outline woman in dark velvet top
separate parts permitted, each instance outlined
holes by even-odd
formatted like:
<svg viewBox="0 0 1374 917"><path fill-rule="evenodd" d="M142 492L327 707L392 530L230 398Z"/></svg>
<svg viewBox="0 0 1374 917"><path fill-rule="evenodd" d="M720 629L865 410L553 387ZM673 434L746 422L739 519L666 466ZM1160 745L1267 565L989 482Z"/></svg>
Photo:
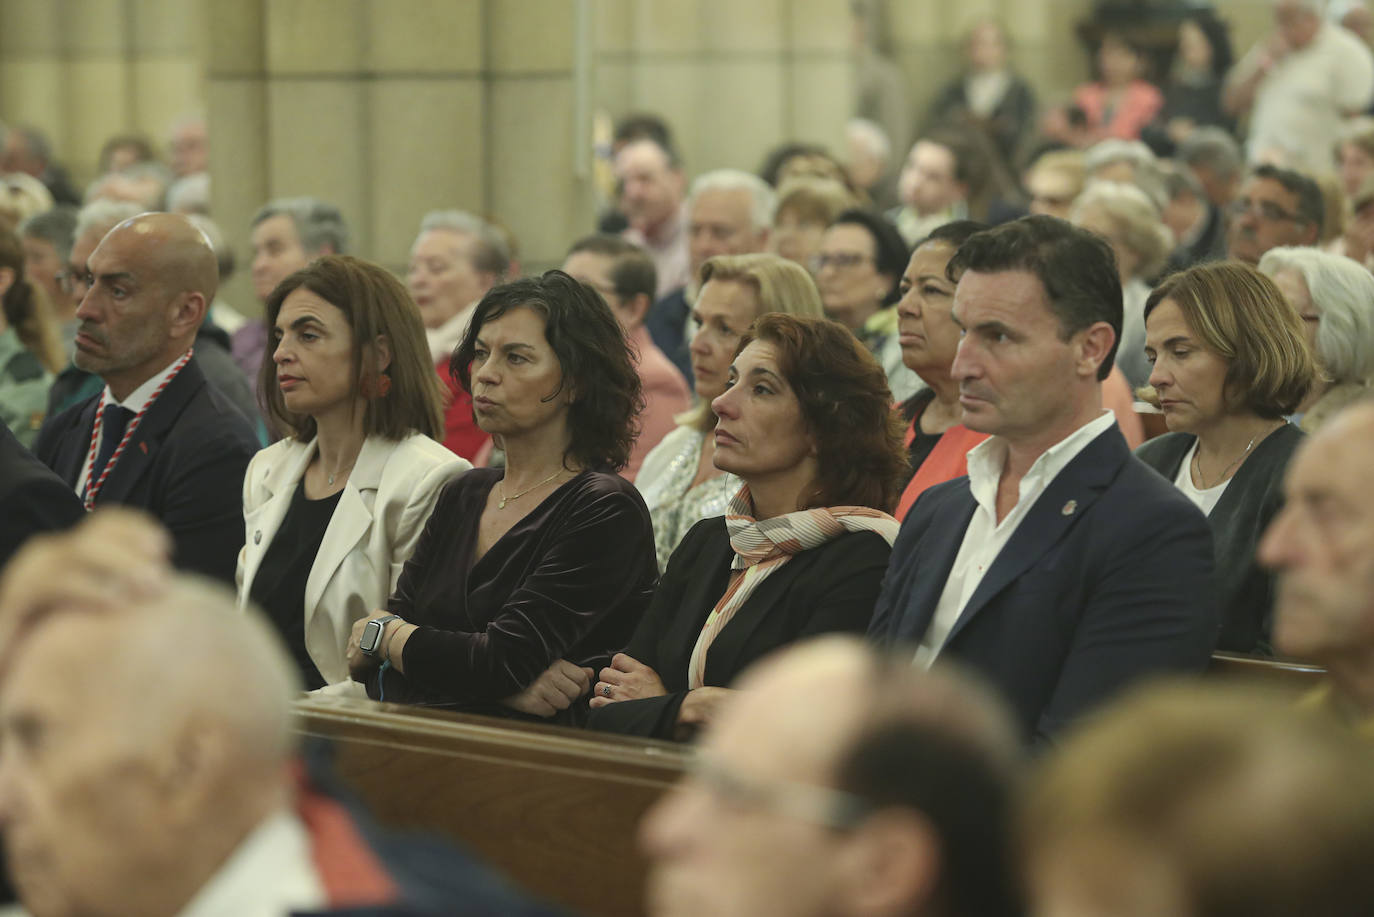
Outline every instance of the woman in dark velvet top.
<svg viewBox="0 0 1374 917"><path fill-rule="evenodd" d="M594 672L628 639L648 604L657 576L651 522L637 490L614 472L627 462L641 400L639 379L621 328L599 294L557 270L495 288L482 299L452 360L454 373L472 395L477 424L500 441L507 457L505 469L477 469L445 487L385 611L374 615L385 627L371 656L358 648L365 621L356 624L349 652L354 679L365 683L370 696L388 701L447 706L476 712L569 718L574 701L586 694Z"/></svg>
<svg viewBox="0 0 1374 917"><path fill-rule="evenodd" d="M712 402L717 422L715 464L745 481L725 515L694 525L671 557L653 602L626 649L601 671L591 701L590 728L666 738L685 738L707 724L735 676L753 661L785 644L822 632L866 631L899 525L887 512L895 501L907 470L898 421L881 365L841 324L825 319L770 313L758 318L737 351L726 391Z"/></svg>
<svg viewBox="0 0 1374 917"><path fill-rule="evenodd" d="M1302 401L1315 379L1315 364L1305 339L1302 321L1273 282L1253 268L1235 261L1199 265L1169 278L1149 295L1145 305L1146 353L1151 365L1152 400L1161 407L1170 432L1146 443L1136 451L1139 458L1169 479L1207 515L1214 541L1218 600L1223 614L1217 649L1270 654L1270 628L1274 598L1273 575L1259 566L1255 558L1259 540L1282 505L1282 483L1288 463L1304 435L1285 419Z"/></svg>

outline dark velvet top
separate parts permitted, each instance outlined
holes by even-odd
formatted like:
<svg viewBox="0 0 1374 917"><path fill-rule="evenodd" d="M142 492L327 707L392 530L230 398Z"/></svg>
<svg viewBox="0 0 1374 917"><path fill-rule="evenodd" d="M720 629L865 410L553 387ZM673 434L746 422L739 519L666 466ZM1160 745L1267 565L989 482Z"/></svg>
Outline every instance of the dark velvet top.
<svg viewBox="0 0 1374 917"><path fill-rule="evenodd" d="M305 593L308 578L342 491L320 500L306 499L302 480L297 486L286 514L254 577L250 597L266 612L298 666L306 690L314 690L326 684L306 649L304 641L305 615Z"/></svg>
<svg viewBox="0 0 1374 917"><path fill-rule="evenodd" d="M892 549L884 539L873 532L848 532L819 547L799 553L763 581L713 641L706 655L705 681L708 686L728 687L744 668L779 647L816 634L831 632L864 633L869 624ZM726 590L734 555L723 516L697 522L674 551L650 607L624 652L655 670L669 693L665 696L613 703L591 711L588 728L673 739L679 708L688 691L688 665L705 620Z"/></svg>
<svg viewBox="0 0 1374 917"><path fill-rule="evenodd" d="M444 486L414 553L404 567L387 609L419 627L404 644L403 675L393 669L385 673L385 700L452 707L472 712L511 715L498 701L527 687L557 658L599 670L627 642L652 596L658 574L650 518L639 492L619 475L584 471L554 491L473 563L481 514L489 494L504 472L497 469L474 469ZM370 696L379 697L376 676L367 683Z"/></svg>
<svg viewBox="0 0 1374 917"><path fill-rule="evenodd" d="M899 410L902 417L910 427L914 425L914 434L907 448L909 471L908 482L918 471L943 436L943 433L931 434L924 432L919 425L919 418L935 397L932 389L926 388L919 391L900 405Z"/></svg>

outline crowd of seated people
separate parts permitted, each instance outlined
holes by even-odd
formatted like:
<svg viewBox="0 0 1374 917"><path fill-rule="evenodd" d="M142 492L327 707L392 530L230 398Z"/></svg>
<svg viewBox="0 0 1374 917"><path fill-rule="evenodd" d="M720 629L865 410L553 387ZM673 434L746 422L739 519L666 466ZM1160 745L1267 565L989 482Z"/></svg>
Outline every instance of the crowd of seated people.
<svg viewBox="0 0 1374 917"><path fill-rule="evenodd" d="M37 131L6 131L0 167L17 174L0 227L0 648L11 616L50 610L37 570L60 544L87 546L117 505L142 510L161 527L155 565L185 600L219 608L225 596L183 590L185 571L237 589L229 604L267 629L291 677L263 671L269 685L572 727L605 744L608 733L692 743L706 755L644 824L654 913L779 913L780 902L887 893L916 913L1017 913L1021 886L1039 908L1101 908L1137 895L1143 856L1160 878L1149 906L1172 913L1228 914L1211 882L1253 882L1247 913L1305 899L1313 912L1348 914L1354 879L1327 867L1368 836L1323 828L1326 801L1305 782L1349 778L1374 715L1374 514L1365 466L1374 442L1374 134L1361 115L1374 105L1374 53L1313 0L1275 0L1273 34L1234 63L1225 26L1206 12L1182 19L1173 69L1162 75L1129 33L1107 30L1091 49L1097 75L1036 131L1034 88L1008 64L1006 34L986 20L969 32L967 69L941 90L909 149L896 148L872 120L851 123L850 163L811 143L781 143L756 174L732 167L691 175L666 125L651 115L628 122L613 155L618 192L600 233L567 240L562 268L524 275L497 217L444 208L422 214L403 280L351 249L346 219L330 202L293 196L267 202L251 221L253 291L264 317L249 317L221 299L234 259L209 215L203 121L180 122L170 168L138 136L112 138L82 202ZM1181 815L1238 781L1279 772L1271 809L1217 808L1243 826L1299 805L1327 858L1294 867L1294 887L1265 895L1266 868L1208 848ZM1197 681L1216 651L1311 661L1328 676L1305 702L1208 697ZM712 846L716 805L754 807L777 833ZM131 593L78 592L70 602L138 606ZM1280 742L1322 750L1317 763L1270 757ZM1273 732L1242 735L1223 723L1268 713ZM938 788L961 774L985 789L981 802ZM1189 754L1227 762L1211 778L1188 771ZM810 729L814 746L787 762L773 758ZM1135 819L1132 804L1169 815L1161 826ZM1374 789L1352 783L1352 805L1374 805ZM970 846L968 825L992 830L985 846ZM1182 687L1135 693L1162 674ZM1137 741L1149 729L1172 737L1165 747ZM32 537L77 526L67 542Z"/></svg>

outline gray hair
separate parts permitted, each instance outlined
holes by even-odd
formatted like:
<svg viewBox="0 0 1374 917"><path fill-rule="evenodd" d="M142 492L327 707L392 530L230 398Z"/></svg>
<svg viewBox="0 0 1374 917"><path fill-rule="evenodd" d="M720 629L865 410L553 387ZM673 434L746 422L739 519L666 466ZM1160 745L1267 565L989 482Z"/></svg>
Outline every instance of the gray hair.
<svg viewBox="0 0 1374 917"><path fill-rule="evenodd" d="M1111 138L1099 142L1085 152L1084 167L1090 178L1099 170L1115 163L1124 162L1132 166L1134 182L1161 211L1168 201L1158 159L1148 146L1141 142Z"/></svg>
<svg viewBox="0 0 1374 917"><path fill-rule="evenodd" d="M751 215L752 229L757 232L771 227L776 203L776 193L764 180L754 174L734 169L720 169L703 173L694 180L689 191L687 203L689 211L697 196L707 191L747 191L752 198Z"/></svg>
<svg viewBox="0 0 1374 917"><path fill-rule="evenodd" d="M886 163L891 155L891 142L885 130L878 124L870 119L862 118L854 118L847 122L845 129L848 137L858 141L872 157Z"/></svg>
<svg viewBox="0 0 1374 917"><path fill-rule="evenodd" d="M208 215L210 211L210 178L208 173L201 172L181 178L172 183L166 194L166 207L168 211L176 213Z"/></svg>
<svg viewBox="0 0 1374 917"><path fill-rule="evenodd" d="M498 280L504 278L510 270L510 248L503 236L488 222L468 212L454 209L430 211L422 218L418 234L436 230L447 231L467 235L474 241L468 254L473 268L478 271L494 275Z"/></svg>
<svg viewBox="0 0 1374 917"><path fill-rule="evenodd" d="M98 231L101 238L121 222L145 212L139 205L129 202L104 199L97 199L81 208L77 215L73 240L81 238L90 232Z"/></svg>
<svg viewBox="0 0 1374 917"><path fill-rule="evenodd" d="M341 213L336 206L313 197L294 197L273 200L260 209L251 222L250 226L255 227L266 220L279 215L288 216L294 223L301 246L308 255L318 254L328 247L336 254L346 254L349 241L349 230Z"/></svg>
<svg viewBox="0 0 1374 917"><path fill-rule="evenodd" d="M1199 200L1205 199L1205 191L1194 173L1189 168L1171 160L1167 160L1159 164L1160 173L1167 198L1171 201L1186 193L1191 194Z"/></svg>
<svg viewBox="0 0 1374 917"><path fill-rule="evenodd" d="M1241 174L1245 166L1241 148L1235 139L1223 128L1208 126L1194 129L1180 146L1176 158L1191 167L1203 166L1211 169L1222 178L1230 178Z"/></svg>
<svg viewBox="0 0 1374 917"><path fill-rule="evenodd" d="M1364 266L1349 258L1309 247L1279 247L1269 251L1259 261L1258 270L1271 278L1280 271L1293 270L1302 276L1314 306L1321 315L1316 334L1316 358L1323 372L1335 383L1364 381L1374 374L1374 276Z"/></svg>
<svg viewBox="0 0 1374 917"><path fill-rule="evenodd" d="M1090 209L1098 209L1119 228L1122 243L1134 252L1139 260L1137 276L1152 277L1162 269L1175 243L1172 232L1162 221L1154 203L1142 189L1136 186L1118 182L1097 180L1090 182L1074 202L1070 216L1071 222L1078 224L1082 216Z"/></svg>
<svg viewBox="0 0 1374 917"><path fill-rule="evenodd" d="M75 236L77 221L77 209L70 206L58 206L46 211L30 216L18 225L17 234L22 238L38 239L49 243L53 246L60 261L64 264L68 261Z"/></svg>

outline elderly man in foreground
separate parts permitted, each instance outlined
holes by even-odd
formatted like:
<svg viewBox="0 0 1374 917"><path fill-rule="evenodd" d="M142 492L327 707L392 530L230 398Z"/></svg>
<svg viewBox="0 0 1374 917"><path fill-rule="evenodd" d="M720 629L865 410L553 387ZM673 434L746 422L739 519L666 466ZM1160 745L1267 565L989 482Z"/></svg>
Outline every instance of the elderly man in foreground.
<svg viewBox="0 0 1374 917"><path fill-rule="evenodd" d="M641 841L650 862L648 910L653 917L837 917L841 915L991 917L1019 914L1006 831L1020 755L1009 717L980 685L942 667L927 673L845 637L827 637L787 650L760 664L738 683L740 690L708 733L693 772L650 811L641 827Z"/></svg>
<svg viewBox="0 0 1374 917"><path fill-rule="evenodd" d="M495 883L471 863L430 846L387 844L384 854L338 801L317 791L298 772L290 703L299 689L290 661L263 619L236 611L232 595L209 582L171 573L167 559L171 543L159 527L128 511L104 510L70 534L37 539L16 557L0 582L0 822L9 869L24 908L33 915L138 915L152 917L346 912L353 915L544 914Z"/></svg>
<svg viewBox="0 0 1374 917"><path fill-rule="evenodd" d="M1345 409L1305 442L1289 467L1285 488L1286 502L1258 547L1260 561L1278 572L1273 642L1280 651L1325 665L1330 681L1309 699L1312 704L1328 707L1374 738L1374 493L1368 485L1368 458L1374 451L1374 401L1366 399Z"/></svg>

